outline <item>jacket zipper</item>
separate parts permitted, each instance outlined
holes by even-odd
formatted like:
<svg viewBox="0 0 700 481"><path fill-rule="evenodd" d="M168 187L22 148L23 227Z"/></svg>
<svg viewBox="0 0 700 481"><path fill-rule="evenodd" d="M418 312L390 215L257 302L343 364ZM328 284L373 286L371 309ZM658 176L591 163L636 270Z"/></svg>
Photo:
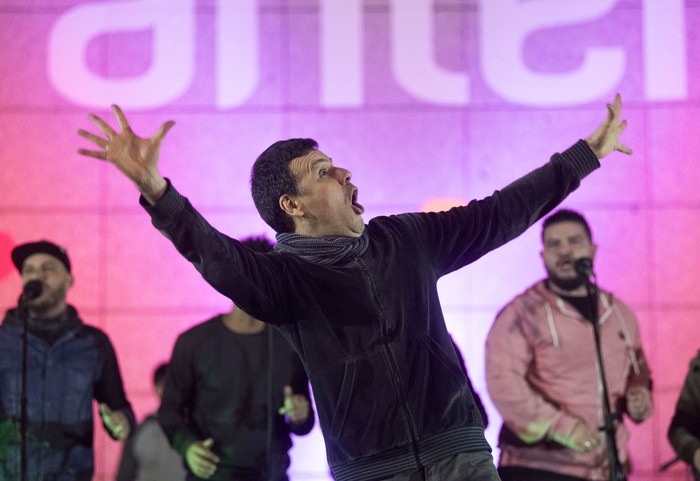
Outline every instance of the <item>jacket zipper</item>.
<svg viewBox="0 0 700 481"><path fill-rule="evenodd" d="M382 339L381 343L383 347L393 384L398 396L401 401L401 405L411 439L412 450L419 470L424 469L419 457L416 443L417 441L417 434L413 424L413 417L405 395L405 391L397 363L387 341L388 329L381 304L368 266L356 256L355 260L362 266L362 271L368 283L370 297L372 300L379 318L382 334Z"/></svg>

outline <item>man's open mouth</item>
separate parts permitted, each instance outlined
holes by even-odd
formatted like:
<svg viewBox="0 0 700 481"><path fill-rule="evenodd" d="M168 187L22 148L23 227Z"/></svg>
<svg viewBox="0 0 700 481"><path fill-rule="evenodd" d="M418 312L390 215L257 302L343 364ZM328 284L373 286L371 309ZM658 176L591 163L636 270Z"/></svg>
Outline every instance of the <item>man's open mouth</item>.
<svg viewBox="0 0 700 481"><path fill-rule="evenodd" d="M357 189L353 189L352 194L351 203L353 210L356 214L360 215L364 213L364 207L360 204L357 201L358 195L358 191Z"/></svg>

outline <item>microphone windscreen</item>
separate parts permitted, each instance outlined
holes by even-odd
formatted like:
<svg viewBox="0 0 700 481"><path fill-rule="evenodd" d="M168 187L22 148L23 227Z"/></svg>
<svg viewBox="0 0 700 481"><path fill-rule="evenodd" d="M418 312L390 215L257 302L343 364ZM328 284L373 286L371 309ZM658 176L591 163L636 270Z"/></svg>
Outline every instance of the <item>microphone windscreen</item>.
<svg viewBox="0 0 700 481"><path fill-rule="evenodd" d="M41 281L35 279L27 282L23 287L22 295L25 300L29 300L34 299L40 296L42 292L43 288Z"/></svg>

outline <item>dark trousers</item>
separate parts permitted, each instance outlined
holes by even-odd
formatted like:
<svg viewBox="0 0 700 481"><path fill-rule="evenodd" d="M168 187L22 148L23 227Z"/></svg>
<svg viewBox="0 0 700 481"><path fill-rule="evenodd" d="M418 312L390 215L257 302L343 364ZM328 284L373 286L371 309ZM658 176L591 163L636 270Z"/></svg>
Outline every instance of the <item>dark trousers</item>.
<svg viewBox="0 0 700 481"><path fill-rule="evenodd" d="M479 451L458 454L452 457L440 460L420 471L402 472L384 481L499 481L498 473L496 471L491 453L487 451Z"/></svg>
<svg viewBox="0 0 700 481"><path fill-rule="evenodd" d="M505 467L499 467L498 472L502 481L589 481L584 478L575 477L542 470L512 466L507 466Z"/></svg>

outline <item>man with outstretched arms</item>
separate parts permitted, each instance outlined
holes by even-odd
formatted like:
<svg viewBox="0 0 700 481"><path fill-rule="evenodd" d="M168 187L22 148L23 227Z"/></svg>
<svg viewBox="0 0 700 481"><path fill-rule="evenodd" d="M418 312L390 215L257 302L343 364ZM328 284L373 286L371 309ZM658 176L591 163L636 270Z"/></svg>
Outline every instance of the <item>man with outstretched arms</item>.
<svg viewBox="0 0 700 481"><path fill-rule="evenodd" d="M253 317L276 326L296 349L309 375L326 446L328 462L337 481L432 479L498 479L483 428L447 332L437 293L437 279L472 262L517 236L579 186L580 180L599 166L598 159L613 151L632 152L617 139L627 124L620 121L621 101L618 95L603 123L590 135L537 169L485 199L441 213L418 213L374 218L366 225L361 217L364 211L348 170L335 165L312 139L292 139L274 143L259 156L253 167L251 182L253 199L262 218L278 232L275 253L256 254L212 227L158 170L159 145L175 122L165 122L154 136L145 139L135 135L121 109L112 107L120 127L118 131L97 116L89 116L104 136L79 131L80 135L94 143L98 150L80 149L79 153L110 162L135 183L153 223L200 272L212 286Z"/></svg>

